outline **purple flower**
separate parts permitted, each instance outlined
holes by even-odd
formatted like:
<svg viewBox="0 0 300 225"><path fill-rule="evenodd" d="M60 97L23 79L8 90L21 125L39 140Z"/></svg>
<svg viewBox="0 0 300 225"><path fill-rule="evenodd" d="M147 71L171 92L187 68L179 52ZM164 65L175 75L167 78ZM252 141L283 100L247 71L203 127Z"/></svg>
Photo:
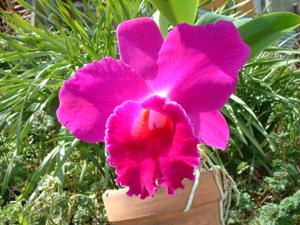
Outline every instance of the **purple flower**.
<svg viewBox="0 0 300 225"><path fill-rule="evenodd" d="M138 195L143 198L153 195L158 186L165 186L169 194L173 194L177 188L183 188L182 182L183 178L194 179L193 171L199 164L200 158L197 148L197 142L225 150L229 137L228 125L219 110L222 108L236 88L238 72L247 61L249 54L249 48L243 41L238 31L232 23L223 21L204 26L192 26L185 24L181 24L175 27L164 40L158 28L151 18L139 18L132 20L126 21L119 25L117 32L120 55L120 60L105 58L87 65L77 71L75 76L65 82L59 93L60 104L57 112L58 120L78 138L87 142L94 142L105 141L107 150L109 154L108 161L116 170L118 184L129 187L128 195Z"/></svg>

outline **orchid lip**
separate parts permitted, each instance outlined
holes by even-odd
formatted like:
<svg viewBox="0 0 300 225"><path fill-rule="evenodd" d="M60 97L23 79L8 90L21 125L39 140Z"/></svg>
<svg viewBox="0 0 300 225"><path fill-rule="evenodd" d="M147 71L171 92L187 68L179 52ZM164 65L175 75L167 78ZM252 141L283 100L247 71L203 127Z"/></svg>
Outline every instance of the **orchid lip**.
<svg viewBox="0 0 300 225"><path fill-rule="evenodd" d="M129 186L128 195L136 195L143 199L154 195L158 187L165 187L169 194L175 194L177 188L183 188L182 180L186 178L192 180L194 179L193 171L199 164L200 157L197 148L197 139L193 134L192 127L189 120L181 106L175 102L160 97L155 95L143 101L144 102L130 100L123 103L114 110L107 122L106 127L106 150L109 154L108 160L110 165L114 167L118 178L116 182L122 186ZM176 176L172 175L176 172Z"/></svg>

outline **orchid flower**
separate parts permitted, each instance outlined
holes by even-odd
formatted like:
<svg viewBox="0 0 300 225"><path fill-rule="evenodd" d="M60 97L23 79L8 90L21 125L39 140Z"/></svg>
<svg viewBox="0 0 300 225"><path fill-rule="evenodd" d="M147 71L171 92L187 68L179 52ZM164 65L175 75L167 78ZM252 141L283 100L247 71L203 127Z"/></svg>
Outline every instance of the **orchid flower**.
<svg viewBox="0 0 300 225"><path fill-rule="evenodd" d="M231 22L222 21L204 26L193 26L186 24L181 24L175 27L164 40L154 21L150 18L140 18L122 22L117 29L117 36L120 55L120 59L105 58L99 61L95 61L79 69L73 78L65 81L59 93L60 104L57 113L58 118L62 125L69 129L73 135L85 142L105 142L106 150L109 154L107 160L115 169L117 176L116 182L122 186L129 186L128 195L137 195L142 199L153 195L159 186L165 187L169 194L175 194L177 188L184 188L182 182L184 178L194 180L194 169L199 166L200 160L197 144L204 144L225 150L229 137L229 130L225 119L219 111L225 104L236 88L238 72L246 62L249 56L249 48L243 41L238 31Z"/></svg>

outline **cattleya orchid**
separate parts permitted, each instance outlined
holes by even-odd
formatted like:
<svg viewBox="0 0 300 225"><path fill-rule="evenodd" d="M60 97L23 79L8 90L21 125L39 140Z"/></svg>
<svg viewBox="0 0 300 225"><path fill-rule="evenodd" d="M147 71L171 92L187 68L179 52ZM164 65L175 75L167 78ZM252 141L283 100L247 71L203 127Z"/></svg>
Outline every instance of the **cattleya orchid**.
<svg viewBox="0 0 300 225"><path fill-rule="evenodd" d="M177 188L183 188L182 179L194 180L194 169L199 166L200 160L197 144L204 144L225 150L229 137L229 131L227 123L219 111L225 104L236 88L238 72L247 61L249 54L249 48L243 41L238 31L231 22L222 21L204 26L193 26L186 24L181 24L175 27L164 40L154 21L150 18L138 18L121 23L117 29L117 35L120 54L120 60L114 59L108 57L84 66L76 72L75 76L64 83L59 93L60 104L57 113L59 121L79 139L86 142L105 142L106 150L109 154L107 160L115 169L117 176L116 182L122 186L129 186L128 195L138 195L142 199L153 195L159 186L165 187L169 194L174 194Z"/></svg>

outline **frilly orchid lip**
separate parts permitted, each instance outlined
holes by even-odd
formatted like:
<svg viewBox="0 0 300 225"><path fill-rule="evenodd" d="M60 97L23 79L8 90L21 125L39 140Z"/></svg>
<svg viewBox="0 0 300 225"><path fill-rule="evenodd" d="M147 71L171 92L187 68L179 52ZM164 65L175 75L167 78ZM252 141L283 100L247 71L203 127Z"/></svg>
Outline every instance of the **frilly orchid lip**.
<svg viewBox="0 0 300 225"><path fill-rule="evenodd" d="M200 163L196 143L206 144L221 149L225 149L229 138L229 130L225 119L219 111L224 105L236 88L238 72L246 62L249 56L249 48L243 41L238 31L231 22L222 21L204 26L193 26L185 24L181 24L175 27L164 40L158 28L153 20L149 18L138 18L121 23L117 30L118 44L120 52L120 60L105 58L87 65L77 71L74 77L65 82L60 91L59 96L60 104L57 112L58 120L78 138L87 142L97 142L105 140L109 154L108 162L115 167L118 177L116 181L123 186L129 186L129 195L135 194L143 198L153 195L158 186L165 186L170 194L175 193L176 188L182 187L181 182L183 178L193 179L193 169Z"/></svg>
<svg viewBox="0 0 300 225"><path fill-rule="evenodd" d="M157 96L153 96L141 102L131 101L126 101L115 109L108 119L106 126L106 133L105 137L106 149L109 154L108 161L115 168L118 175L116 182L123 186L129 186L128 195L140 195L142 199L148 196L152 196L155 192L158 186L165 186L169 194L174 194L177 188L183 188L181 181L185 178L193 179L193 171L199 164L199 154L197 150L197 139L193 134L192 128L189 119L180 105L176 103Z"/></svg>

